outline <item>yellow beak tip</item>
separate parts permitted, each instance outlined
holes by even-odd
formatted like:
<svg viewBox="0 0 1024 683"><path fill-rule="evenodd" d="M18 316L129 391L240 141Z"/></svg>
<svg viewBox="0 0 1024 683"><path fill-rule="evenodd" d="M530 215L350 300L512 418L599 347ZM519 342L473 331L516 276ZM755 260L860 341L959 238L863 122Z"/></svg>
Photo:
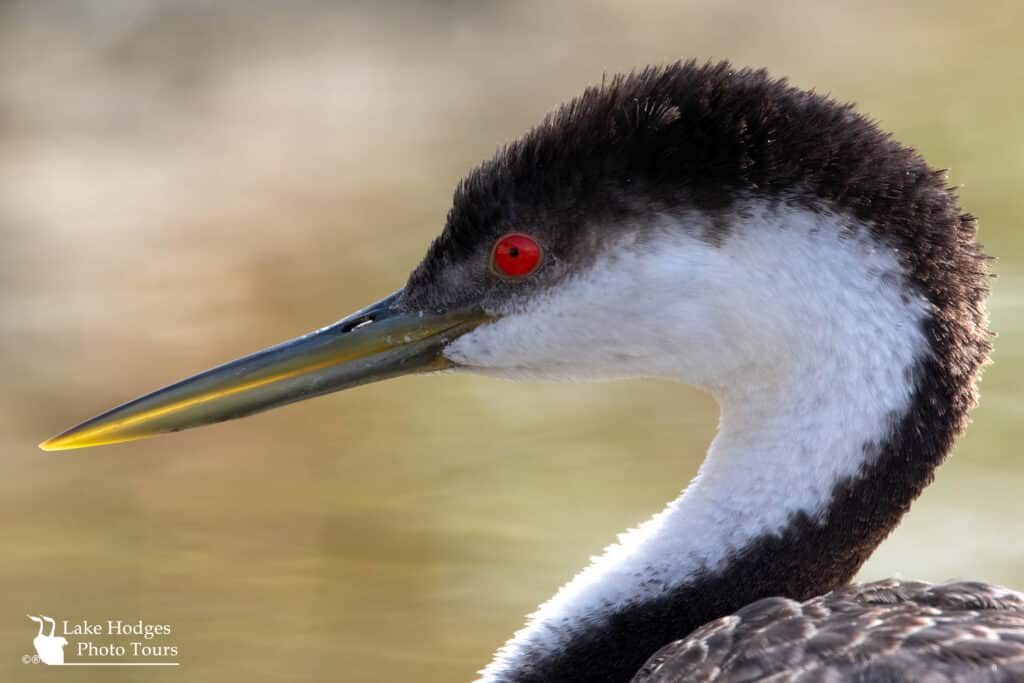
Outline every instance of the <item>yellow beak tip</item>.
<svg viewBox="0 0 1024 683"><path fill-rule="evenodd" d="M102 445L114 444L143 438L143 435L98 435L91 432L73 432L57 435L38 444L38 449L48 452L82 449Z"/></svg>
<svg viewBox="0 0 1024 683"><path fill-rule="evenodd" d="M73 447L58 437L53 437L55 438L48 439L38 444L38 448L43 451L50 452L64 450L66 450Z"/></svg>
<svg viewBox="0 0 1024 683"><path fill-rule="evenodd" d="M61 451L85 448L105 442L94 438L90 438L90 434L71 431L50 438L38 444L38 448L47 452Z"/></svg>

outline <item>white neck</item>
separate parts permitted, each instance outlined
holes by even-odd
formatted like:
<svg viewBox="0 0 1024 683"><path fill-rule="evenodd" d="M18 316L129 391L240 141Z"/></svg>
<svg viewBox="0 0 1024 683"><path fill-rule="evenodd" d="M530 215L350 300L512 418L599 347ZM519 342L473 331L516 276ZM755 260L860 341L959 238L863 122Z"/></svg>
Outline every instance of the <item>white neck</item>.
<svg viewBox="0 0 1024 683"><path fill-rule="evenodd" d="M549 315L564 328L576 310L593 314L610 305L609 320L629 330L631 323L626 310L614 310L614 292L646 290L651 310L635 310L646 301L632 296L623 304L662 336L665 330L686 330L692 337L678 339L678 358L654 337L640 345L662 351L645 372L626 369L599 374L665 374L706 387L721 404L721 427L698 474L682 495L654 518L626 534L529 617L528 623L500 651L479 679L486 682L512 680L546 652L554 656L576 638L628 604L655 600L701 576L721 571L735 555L758 538L782 532L798 513L824 523L835 483L859 474L908 408L914 388L909 371L928 351L920 323L928 316L925 301L906 290L896 255L875 243L863 226L852 226L832 215L798 211L776 211L760 206L746 212L754 218L739 226L721 245L711 246L692 236L692 231L677 229L653 251L647 245L602 264L562 287L564 293L547 298L542 309L510 316L453 347L456 360L498 374L544 374L530 362L498 368L490 359L512 356L499 340L515 339L521 326L536 334ZM588 375L586 366L567 370L569 361L602 363L603 348L595 344L559 362L545 359L562 374ZM681 281L701 295L698 302L665 285ZM694 322L706 322L722 310L721 318L699 330ZM515 352L526 344L512 342Z"/></svg>

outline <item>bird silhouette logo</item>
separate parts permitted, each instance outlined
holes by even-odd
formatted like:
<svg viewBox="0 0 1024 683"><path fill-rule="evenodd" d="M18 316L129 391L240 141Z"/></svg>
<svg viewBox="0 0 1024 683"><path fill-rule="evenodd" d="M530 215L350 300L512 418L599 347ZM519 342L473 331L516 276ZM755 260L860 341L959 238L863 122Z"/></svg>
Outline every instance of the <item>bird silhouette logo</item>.
<svg viewBox="0 0 1024 683"><path fill-rule="evenodd" d="M39 624L39 630L33 642L37 655L42 662L48 665L64 665L64 648L68 643L67 639L62 636L54 636L55 622L51 617L26 615L30 619ZM44 635L44 625L49 623L49 635Z"/></svg>

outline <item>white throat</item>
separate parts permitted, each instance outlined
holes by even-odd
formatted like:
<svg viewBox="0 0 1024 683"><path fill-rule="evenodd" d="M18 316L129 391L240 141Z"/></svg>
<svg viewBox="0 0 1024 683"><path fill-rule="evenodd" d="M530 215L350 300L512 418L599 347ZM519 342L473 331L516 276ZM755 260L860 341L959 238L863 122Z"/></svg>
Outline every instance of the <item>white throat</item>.
<svg viewBox="0 0 1024 683"><path fill-rule="evenodd" d="M456 340L447 352L453 360L482 372L512 376L590 378L633 376L669 376L708 389L721 406L721 427L695 480L667 509L621 538L535 612L482 673L481 681L503 681L510 671L528 671L538 653L553 653L627 604L653 600L707 572L714 573L758 537L781 532L799 512L823 522L836 482L858 475L907 409L914 389L911 370L929 351L921 326L928 314L928 302L908 289L895 252L875 242L866 227L837 215L751 204L741 210L731 230L718 245L706 242L700 216L665 217L656 225L628 231L589 269L489 326Z"/></svg>

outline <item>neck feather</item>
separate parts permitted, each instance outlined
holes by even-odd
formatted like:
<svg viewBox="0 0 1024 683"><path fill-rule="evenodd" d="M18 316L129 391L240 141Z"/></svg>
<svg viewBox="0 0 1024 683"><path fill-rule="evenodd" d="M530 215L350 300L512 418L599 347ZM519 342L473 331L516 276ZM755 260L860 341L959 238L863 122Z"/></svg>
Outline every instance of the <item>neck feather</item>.
<svg viewBox="0 0 1024 683"><path fill-rule="evenodd" d="M848 582L867 557L899 521L947 453L973 402L973 376L957 376L953 347L943 342L944 320L933 318L926 299L910 294L893 255L887 268L869 260L818 259L821 309L808 308L811 317L794 353L802 359L781 374L752 372L749 381L709 387L721 405L721 426L700 472L683 494L653 519L627 534L537 610L482 673L482 682L569 681L627 681L656 649L704 624L765 596L781 595L803 600ZM871 291L867 302L842 301L841 293L826 286L839 272L845 292ZM827 244L838 249L863 249L842 239ZM850 278L863 277L863 287L850 287ZM808 287L807 278L798 278L793 286Z"/></svg>
<svg viewBox="0 0 1024 683"><path fill-rule="evenodd" d="M846 440L837 437L837 423L822 420L820 412L802 412L803 396L784 409L789 422L762 414L751 416L749 407L723 404L721 428L695 481L660 514L627 534L532 615L526 627L509 641L480 679L487 682L566 681L628 681L652 652L708 622L763 597L781 595L804 600L848 582L929 481L945 451L906 443L914 397L906 397L898 414L904 415L902 434L878 442L892 414L879 408L872 420L862 420L856 429L847 423ZM824 404L836 421L846 420L848 405Z"/></svg>

